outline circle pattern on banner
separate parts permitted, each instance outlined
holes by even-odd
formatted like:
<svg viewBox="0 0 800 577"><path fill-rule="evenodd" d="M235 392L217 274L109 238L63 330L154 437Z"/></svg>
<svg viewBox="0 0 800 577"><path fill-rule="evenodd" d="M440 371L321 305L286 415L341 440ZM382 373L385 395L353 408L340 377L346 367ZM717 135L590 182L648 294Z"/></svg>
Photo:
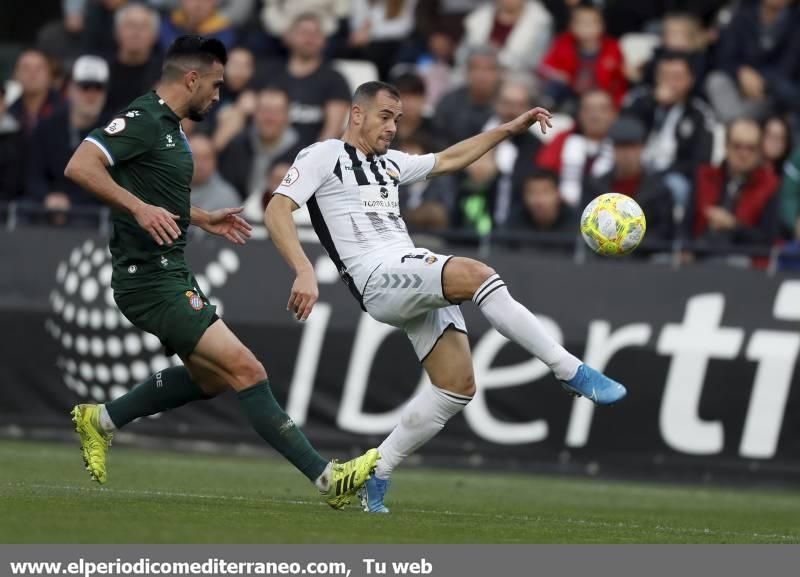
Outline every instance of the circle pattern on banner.
<svg viewBox="0 0 800 577"><path fill-rule="evenodd" d="M45 323L45 330L56 342L60 350L55 362L61 372L64 385L85 401L104 402L118 398L151 374L169 367L182 365L181 359L176 356L168 358L163 353L163 345L157 337L133 326L117 307L111 285L113 271L110 252L102 243L89 239L70 250L66 258L57 264L54 274L56 283L49 298L52 313ZM230 248L222 247L214 258L200 267L204 274L197 275L197 286L218 309L221 314L223 304L218 294L212 294L225 286L240 267L239 256ZM193 304L197 306L203 302L198 296Z"/></svg>

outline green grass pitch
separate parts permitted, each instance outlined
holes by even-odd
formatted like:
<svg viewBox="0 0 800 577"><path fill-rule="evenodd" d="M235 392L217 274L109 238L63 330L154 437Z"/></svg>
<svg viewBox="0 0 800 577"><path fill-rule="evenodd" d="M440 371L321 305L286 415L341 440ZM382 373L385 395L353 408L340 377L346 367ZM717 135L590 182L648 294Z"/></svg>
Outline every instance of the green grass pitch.
<svg viewBox="0 0 800 577"><path fill-rule="evenodd" d="M386 503L394 510L390 515L365 515L354 505L343 511L333 511L318 499L313 486L281 459L187 454L112 447L109 465L109 482L103 489L89 480L76 445L0 440L0 543L332 543L336 542L455 543L800 543L800 491L758 490L613 482L595 479L407 468L397 471Z"/></svg>

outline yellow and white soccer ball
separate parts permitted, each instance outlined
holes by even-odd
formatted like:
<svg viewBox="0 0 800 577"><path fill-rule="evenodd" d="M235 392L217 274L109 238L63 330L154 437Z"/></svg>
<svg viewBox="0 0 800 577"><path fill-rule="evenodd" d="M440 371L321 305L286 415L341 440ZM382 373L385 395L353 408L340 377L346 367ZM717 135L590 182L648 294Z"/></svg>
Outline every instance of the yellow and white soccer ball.
<svg viewBox="0 0 800 577"><path fill-rule="evenodd" d="M580 222L580 228L582 236L589 247L598 254L606 256L621 256L629 254L639 245L644 236L646 229L646 219L641 207L631 198L623 194L615 193L608 193L599 196L590 202L583 211Z"/></svg>

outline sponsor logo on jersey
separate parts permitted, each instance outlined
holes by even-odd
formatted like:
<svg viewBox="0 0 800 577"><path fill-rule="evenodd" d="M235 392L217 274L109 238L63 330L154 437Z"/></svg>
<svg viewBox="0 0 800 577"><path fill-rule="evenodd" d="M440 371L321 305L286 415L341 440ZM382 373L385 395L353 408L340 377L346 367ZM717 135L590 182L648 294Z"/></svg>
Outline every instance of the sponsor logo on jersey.
<svg viewBox="0 0 800 577"><path fill-rule="evenodd" d="M141 114L139 110L130 110L124 115L129 118L133 118L137 117Z"/></svg>
<svg viewBox="0 0 800 577"><path fill-rule="evenodd" d="M137 271L137 266L135 265L130 265L128 268L129 275L130 274L135 274Z"/></svg>
<svg viewBox="0 0 800 577"><path fill-rule="evenodd" d="M126 127L126 120L121 117L113 119L104 129L104 132L112 136L120 133L124 131Z"/></svg>
<svg viewBox="0 0 800 577"><path fill-rule="evenodd" d="M166 144L166 148L173 148L175 147L175 143L171 134L165 134L167 143Z"/></svg>

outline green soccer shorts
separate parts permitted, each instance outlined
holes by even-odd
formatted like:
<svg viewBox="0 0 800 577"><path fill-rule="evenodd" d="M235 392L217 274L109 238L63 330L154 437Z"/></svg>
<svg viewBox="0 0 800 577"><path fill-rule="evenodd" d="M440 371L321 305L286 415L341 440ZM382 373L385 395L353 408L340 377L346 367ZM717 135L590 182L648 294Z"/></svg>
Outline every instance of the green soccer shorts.
<svg viewBox="0 0 800 577"><path fill-rule="evenodd" d="M190 356L205 331L218 319L215 306L211 304L200 289L194 275L187 269L152 276L153 280L144 288L133 290L116 289L113 295L121 312L136 327L157 336L163 344L167 357L177 353L184 361Z"/></svg>

